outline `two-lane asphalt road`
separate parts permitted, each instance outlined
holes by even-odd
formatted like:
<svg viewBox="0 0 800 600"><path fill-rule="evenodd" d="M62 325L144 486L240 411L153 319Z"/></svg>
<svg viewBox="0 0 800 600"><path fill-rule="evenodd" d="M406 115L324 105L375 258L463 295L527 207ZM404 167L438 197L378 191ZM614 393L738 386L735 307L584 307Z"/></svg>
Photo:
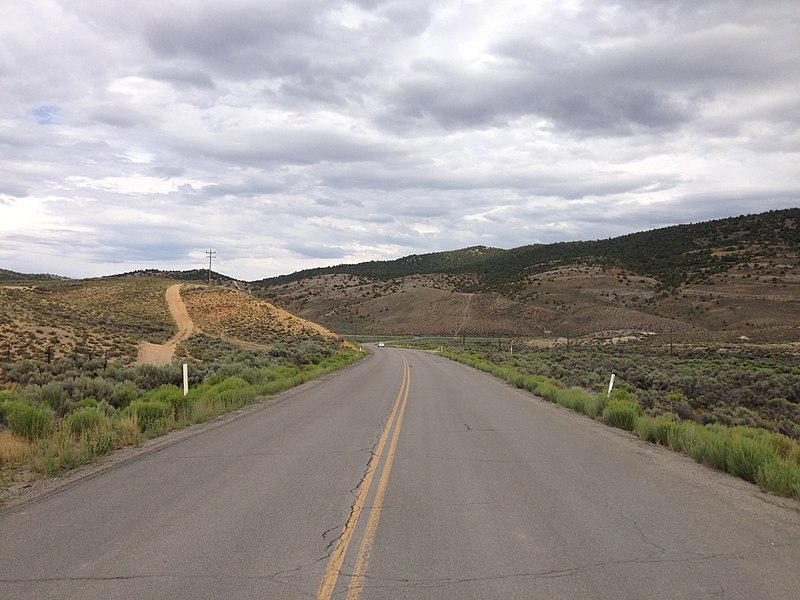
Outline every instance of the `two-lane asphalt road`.
<svg viewBox="0 0 800 600"><path fill-rule="evenodd" d="M0 599L291 598L395 599L580 598L795 598L800 596L800 510L786 502L769 500L755 488L542 401L476 371L429 353L385 348L349 370L290 393L277 402L0 516Z"/></svg>

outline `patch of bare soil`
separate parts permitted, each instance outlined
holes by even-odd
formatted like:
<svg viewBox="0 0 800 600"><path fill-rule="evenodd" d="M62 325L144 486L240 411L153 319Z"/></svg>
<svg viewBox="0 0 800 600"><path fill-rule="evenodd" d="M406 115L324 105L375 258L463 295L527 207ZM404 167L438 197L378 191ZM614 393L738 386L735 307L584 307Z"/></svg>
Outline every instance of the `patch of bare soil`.
<svg viewBox="0 0 800 600"><path fill-rule="evenodd" d="M166 300L171 314L177 325L177 331L165 344L155 344L148 342L141 342L136 364L148 364L156 366L165 366L171 362L178 344L190 336L194 329L194 324L180 295L181 284L175 284L168 288L166 294Z"/></svg>
<svg viewBox="0 0 800 600"><path fill-rule="evenodd" d="M321 326L296 316L266 301L254 298L246 293L227 288L191 287L184 291L184 301L193 320L206 334L219 337L228 341L235 340L252 344L271 344L278 340L290 337L321 337L327 339L335 339L336 335Z"/></svg>

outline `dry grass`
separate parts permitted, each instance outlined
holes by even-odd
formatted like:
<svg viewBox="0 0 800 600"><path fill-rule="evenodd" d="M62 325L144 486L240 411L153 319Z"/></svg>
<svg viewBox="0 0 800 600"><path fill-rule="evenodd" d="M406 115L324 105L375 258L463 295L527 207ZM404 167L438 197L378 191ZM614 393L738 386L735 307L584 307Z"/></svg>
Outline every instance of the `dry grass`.
<svg viewBox="0 0 800 600"><path fill-rule="evenodd" d="M10 466L19 463L27 453L29 445L25 442L16 437L9 431L0 431L0 467Z"/></svg>
<svg viewBox="0 0 800 600"><path fill-rule="evenodd" d="M298 317L263 300L259 300L246 293L227 288L198 286L182 288L181 294L190 316L196 325L205 333L225 339L240 340L249 344L267 344L286 337L304 337L332 339L337 337L327 329Z"/></svg>
<svg viewBox="0 0 800 600"><path fill-rule="evenodd" d="M488 335L535 336L551 332L573 336L591 336L604 331L697 332L737 331L739 336L751 331L794 330L795 339L800 324L800 260L795 255L784 255L779 259L766 259L740 265L701 284L686 285L672 291L661 291L657 280L617 268L581 265L559 268L527 277L521 285L499 292L464 293L457 291L476 284L478 275L420 275L380 280L341 274L318 276L269 288L266 296L295 313L341 333L356 334Z"/></svg>
<svg viewBox="0 0 800 600"><path fill-rule="evenodd" d="M4 309L0 321L0 360L16 360L25 359L42 360L55 359L75 353L87 357L104 357L127 364L135 360L139 341L161 342L170 337L175 329L164 299L166 288L174 282L165 279L141 277L125 277L70 281L45 282L34 286L0 286L0 304Z"/></svg>

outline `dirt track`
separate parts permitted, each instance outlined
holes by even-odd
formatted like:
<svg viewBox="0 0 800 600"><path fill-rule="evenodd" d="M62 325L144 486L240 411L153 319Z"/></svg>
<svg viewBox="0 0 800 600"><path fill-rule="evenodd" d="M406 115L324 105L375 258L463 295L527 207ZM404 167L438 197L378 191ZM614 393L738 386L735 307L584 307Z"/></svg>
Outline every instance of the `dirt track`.
<svg viewBox="0 0 800 600"><path fill-rule="evenodd" d="M189 315L185 305L180 295L180 284L175 284L166 290L166 300L171 314L177 325L177 332L164 344L155 344L148 342L141 342L136 364L150 364L156 366L163 366L169 364L173 356L178 343L189 337L194 329L194 325Z"/></svg>

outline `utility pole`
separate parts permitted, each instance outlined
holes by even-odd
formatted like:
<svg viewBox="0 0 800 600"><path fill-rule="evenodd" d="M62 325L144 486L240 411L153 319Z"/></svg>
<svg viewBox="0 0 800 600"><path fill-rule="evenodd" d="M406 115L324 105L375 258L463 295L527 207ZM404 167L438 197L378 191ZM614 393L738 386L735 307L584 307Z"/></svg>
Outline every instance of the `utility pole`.
<svg viewBox="0 0 800 600"><path fill-rule="evenodd" d="M208 285L211 285L211 270L212 258L215 258L216 252L215 250L207 250L206 253L207 257L209 261L208 274Z"/></svg>

